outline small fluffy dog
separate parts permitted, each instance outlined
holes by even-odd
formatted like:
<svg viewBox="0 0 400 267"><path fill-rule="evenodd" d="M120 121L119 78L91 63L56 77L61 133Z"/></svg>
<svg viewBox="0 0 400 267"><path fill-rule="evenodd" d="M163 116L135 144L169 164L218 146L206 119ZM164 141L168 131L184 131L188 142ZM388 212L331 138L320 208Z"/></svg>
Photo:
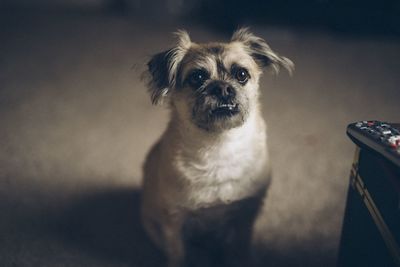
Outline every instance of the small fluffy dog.
<svg viewBox="0 0 400 267"><path fill-rule="evenodd" d="M161 100L167 101L171 111L171 118L165 133L149 153L144 166L144 180L141 212L143 224L148 234L155 244L166 254L168 267L189 266L244 266L251 240L252 225L261 206L263 198L270 182L270 170L266 140L266 126L261 115L259 100L259 80L263 67L272 67L277 72L281 66L291 72L294 64L288 59L273 52L264 40L250 33L246 27L234 33L229 43L214 43L200 44L192 42L186 31L177 32L178 44L174 47L155 55L148 63L148 83L153 103L157 103Z"/></svg>

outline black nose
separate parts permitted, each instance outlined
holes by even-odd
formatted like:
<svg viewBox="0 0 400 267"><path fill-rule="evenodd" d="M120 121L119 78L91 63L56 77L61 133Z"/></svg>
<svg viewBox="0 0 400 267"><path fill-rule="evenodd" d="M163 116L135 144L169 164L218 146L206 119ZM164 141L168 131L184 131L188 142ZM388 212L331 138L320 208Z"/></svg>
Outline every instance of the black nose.
<svg viewBox="0 0 400 267"><path fill-rule="evenodd" d="M223 100L228 100L234 97L235 95L235 91L229 83L221 81L216 81L218 82L215 82L211 85L209 90L210 94L214 95Z"/></svg>

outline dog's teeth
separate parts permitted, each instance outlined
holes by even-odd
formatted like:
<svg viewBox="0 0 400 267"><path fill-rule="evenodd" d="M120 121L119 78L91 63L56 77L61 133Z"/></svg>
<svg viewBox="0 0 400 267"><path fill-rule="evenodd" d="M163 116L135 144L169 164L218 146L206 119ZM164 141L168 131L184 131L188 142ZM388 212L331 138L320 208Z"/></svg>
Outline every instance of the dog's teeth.
<svg viewBox="0 0 400 267"><path fill-rule="evenodd" d="M227 108L225 107L229 108L233 108L236 106L232 104L222 104L220 105L218 106L222 108Z"/></svg>

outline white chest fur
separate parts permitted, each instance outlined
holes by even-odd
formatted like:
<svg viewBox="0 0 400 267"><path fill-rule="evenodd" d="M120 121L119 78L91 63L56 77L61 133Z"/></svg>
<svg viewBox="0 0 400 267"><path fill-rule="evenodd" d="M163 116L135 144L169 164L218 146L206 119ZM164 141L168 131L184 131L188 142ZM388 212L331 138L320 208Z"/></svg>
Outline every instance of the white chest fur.
<svg viewBox="0 0 400 267"><path fill-rule="evenodd" d="M243 125L228 132L207 138L191 135L190 140L181 139L179 143L175 143L175 147L170 149L169 157L169 161L177 176L184 188L178 188L175 190L181 190L172 195L180 198L179 203L189 208L195 208L208 206L217 203L226 203L254 195L263 188L264 185L268 183L267 168L267 154L265 125L261 118L254 118L253 120L249 120Z"/></svg>

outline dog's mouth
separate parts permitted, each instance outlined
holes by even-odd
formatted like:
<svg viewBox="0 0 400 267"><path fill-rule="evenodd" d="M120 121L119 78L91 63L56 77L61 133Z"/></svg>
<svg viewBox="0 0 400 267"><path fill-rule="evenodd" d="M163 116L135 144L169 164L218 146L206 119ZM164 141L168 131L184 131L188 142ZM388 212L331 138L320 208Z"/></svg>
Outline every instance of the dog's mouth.
<svg viewBox="0 0 400 267"><path fill-rule="evenodd" d="M218 104L214 109L210 110L210 115L214 116L215 117L230 117L235 115L239 113L239 106L238 104L226 103L220 103L222 104Z"/></svg>

